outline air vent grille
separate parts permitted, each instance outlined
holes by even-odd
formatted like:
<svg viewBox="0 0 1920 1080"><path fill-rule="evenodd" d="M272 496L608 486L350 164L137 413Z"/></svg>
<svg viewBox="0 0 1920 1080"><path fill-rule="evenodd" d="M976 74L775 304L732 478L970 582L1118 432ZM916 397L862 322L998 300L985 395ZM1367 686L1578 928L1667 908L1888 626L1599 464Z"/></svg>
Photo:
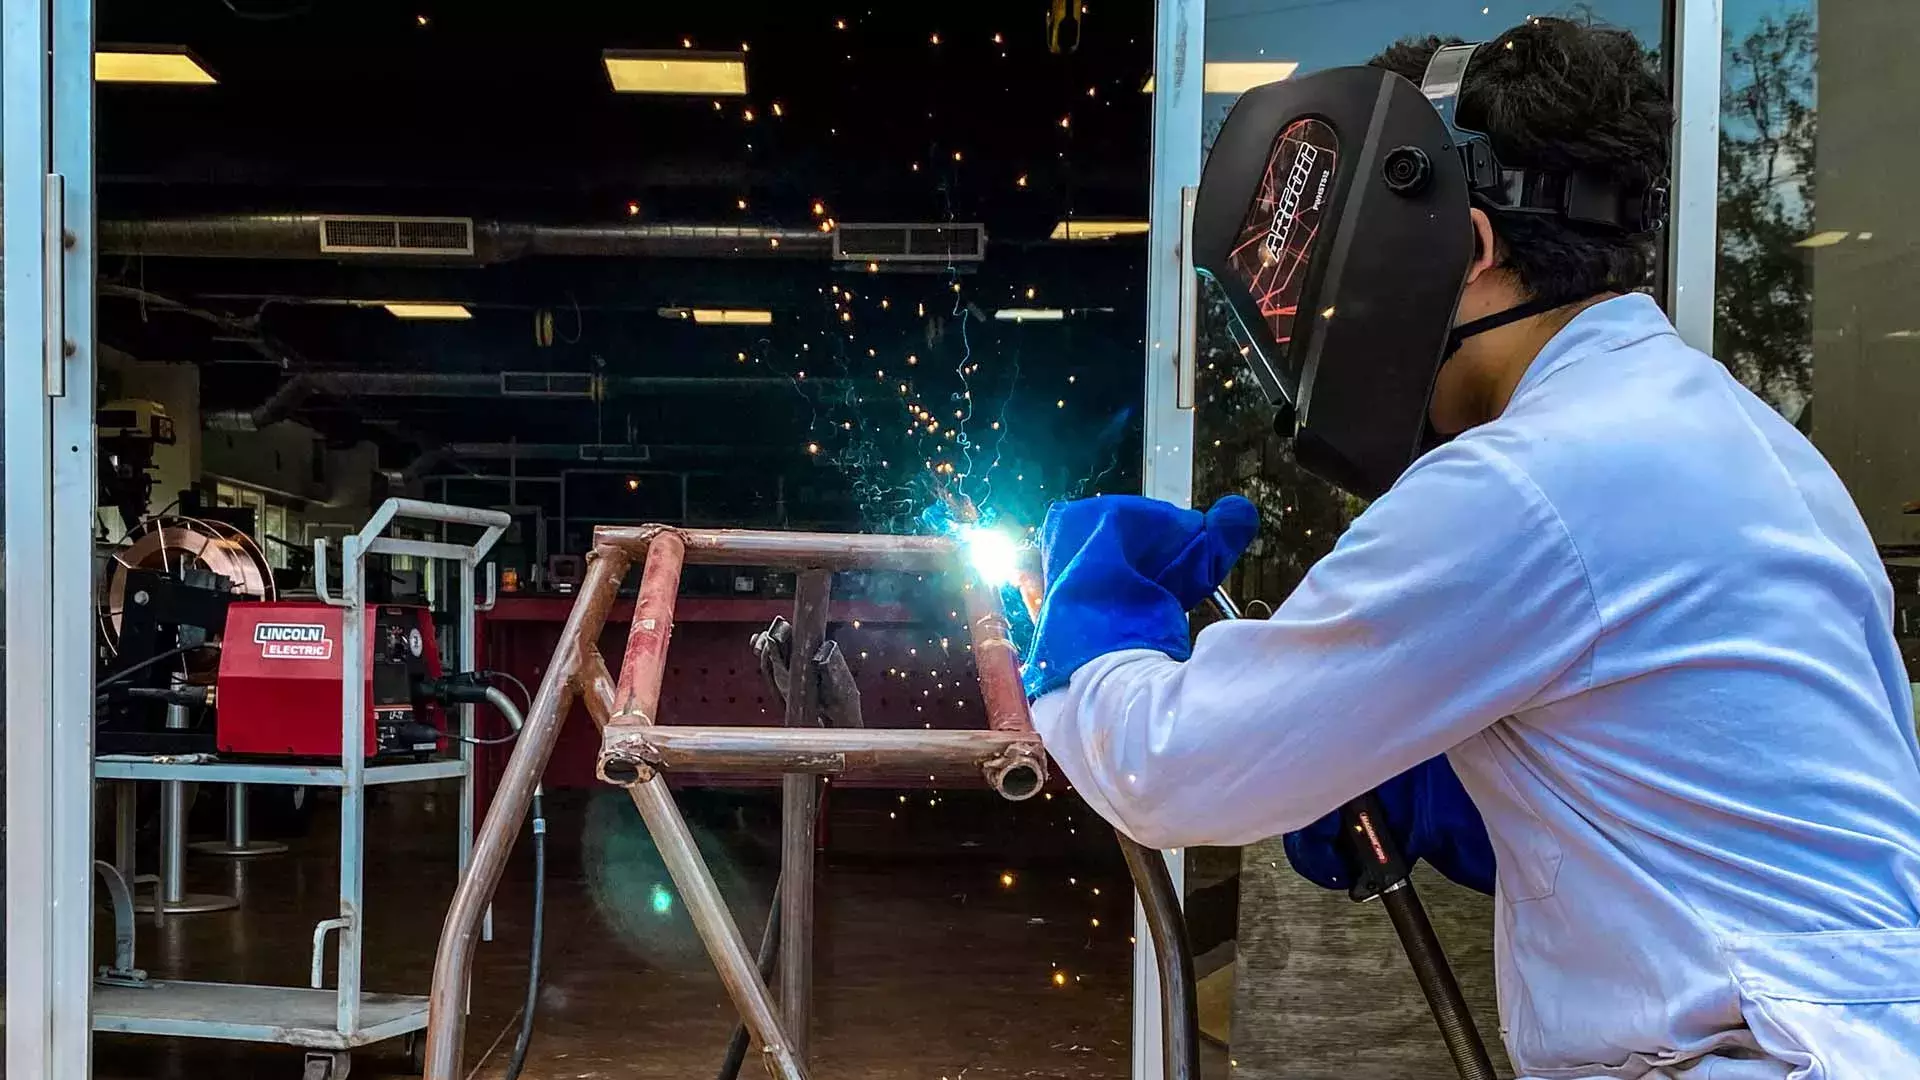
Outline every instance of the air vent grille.
<svg viewBox="0 0 1920 1080"><path fill-rule="evenodd" d="M580 444L579 453L581 461L636 463L650 461L650 448L642 444Z"/></svg>
<svg viewBox="0 0 1920 1080"><path fill-rule="evenodd" d="M320 223L320 251L327 254L382 255L473 255L473 220L465 218L353 216L323 218Z"/></svg>
<svg viewBox="0 0 1920 1080"><path fill-rule="evenodd" d="M975 223L932 224L916 223L851 224L842 222L834 230L834 256L837 260L879 263L969 263L983 261L987 238L984 225Z"/></svg>
<svg viewBox="0 0 1920 1080"><path fill-rule="evenodd" d="M588 373L519 371L506 371L501 373L501 395L512 397L568 398L592 398L594 394L594 376Z"/></svg>

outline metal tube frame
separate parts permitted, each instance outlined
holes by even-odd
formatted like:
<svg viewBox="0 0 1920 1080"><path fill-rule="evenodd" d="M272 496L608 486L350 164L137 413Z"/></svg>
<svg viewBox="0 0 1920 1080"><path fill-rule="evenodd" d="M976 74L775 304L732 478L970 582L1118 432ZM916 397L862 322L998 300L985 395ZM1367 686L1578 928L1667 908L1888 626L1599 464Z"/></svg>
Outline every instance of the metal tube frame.
<svg viewBox="0 0 1920 1080"><path fill-rule="evenodd" d="M1032 797L1046 782L1046 757L1031 724L997 593L968 583L966 612L990 728L978 732L820 729L804 689L789 698L788 726L773 728L660 728L655 725L681 570L688 563L774 566L800 570L792 656L809 658L826 629L831 571L861 568L928 570L957 565L957 547L945 538L692 529L647 526L597 528L587 575L480 830L472 863L450 908L437 953L427 1037L425 1080L458 1080L473 937L528 811L531 797L574 697L582 698L603 739L597 768L602 778L627 790L647 825L731 999L760 1045L768 1070L780 1080L804 1080L812 933L813 775L890 770L977 775L1010 800ZM773 997L659 773L676 770L787 775L783 818L782 1011ZM626 569L638 561L644 568L618 676L609 673L596 642ZM803 671L794 687L811 686Z"/></svg>

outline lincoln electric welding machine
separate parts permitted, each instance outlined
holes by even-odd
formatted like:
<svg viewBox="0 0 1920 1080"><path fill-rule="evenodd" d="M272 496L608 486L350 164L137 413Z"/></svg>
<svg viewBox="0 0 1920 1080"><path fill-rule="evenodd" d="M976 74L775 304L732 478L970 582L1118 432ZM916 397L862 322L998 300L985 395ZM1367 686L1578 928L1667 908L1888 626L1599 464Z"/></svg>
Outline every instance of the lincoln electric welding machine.
<svg viewBox="0 0 1920 1080"><path fill-rule="evenodd" d="M1585 297L1540 297L1456 328L1453 320L1476 249L1471 207L1506 214L1550 214L1585 228L1646 235L1665 223L1666 179L1513 167L1497 158L1488 135L1458 125L1457 98L1478 44L1437 49L1419 86L1383 68L1343 67L1253 88L1236 101L1207 159L1194 208L1192 247L1195 266L1216 284L1253 347L1248 358L1259 386L1278 410L1277 431L1294 439L1295 457L1306 470L1368 499L1382 494L1435 438L1426 420L1440 365L1464 337Z"/></svg>
<svg viewBox="0 0 1920 1080"><path fill-rule="evenodd" d="M338 758L342 752L343 657L340 648L344 609L319 602L234 603L229 609L219 667L216 741L219 752L233 754ZM418 688L442 676L431 616L424 607L382 606L366 608L364 684L366 754L371 757L429 754L436 749L447 724L441 706Z"/></svg>

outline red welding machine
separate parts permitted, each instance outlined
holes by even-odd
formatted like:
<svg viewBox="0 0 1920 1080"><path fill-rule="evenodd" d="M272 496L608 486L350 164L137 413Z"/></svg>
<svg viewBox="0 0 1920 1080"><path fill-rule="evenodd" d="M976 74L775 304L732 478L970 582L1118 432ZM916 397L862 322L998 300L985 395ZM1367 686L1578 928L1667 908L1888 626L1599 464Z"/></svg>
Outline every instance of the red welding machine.
<svg viewBox="0 0 1920 1080"><path fill-rule="evenodd" d="M340 645L344 609L319 602L234 602L228 610L217 678L217 748L232 754L335 758L342 756L343 657ZM423 693L422 685L442 675L430 612L417 606L382 606L366 609L365 660L362 677L365 706L365 746L367 757L429 754L437 748L446 724L443 708Z"/></svg>

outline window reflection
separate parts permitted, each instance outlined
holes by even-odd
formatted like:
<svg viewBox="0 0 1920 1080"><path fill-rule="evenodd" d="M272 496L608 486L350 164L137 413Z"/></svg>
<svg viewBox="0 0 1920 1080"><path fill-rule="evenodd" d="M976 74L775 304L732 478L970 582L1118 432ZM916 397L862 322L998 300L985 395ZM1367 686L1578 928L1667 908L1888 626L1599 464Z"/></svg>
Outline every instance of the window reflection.
<svg viewBox="0 0 1920 1080"><path fill-rule="evenodd" d="M1740 379L1808 434L1846 483L1886 561L1896 592L1895 624L1911 671L1920 676L1920 453L1915 453L1915 418L1920 416L1920 324L1913 307L1920 262L1907 194L1915 151L1906 135L1920 120L1910 51L1920 27L1920 9L1899 0L1849 0L1820 5L1803 0L1735 0L1725 6L1714 347Z"/></svg>

